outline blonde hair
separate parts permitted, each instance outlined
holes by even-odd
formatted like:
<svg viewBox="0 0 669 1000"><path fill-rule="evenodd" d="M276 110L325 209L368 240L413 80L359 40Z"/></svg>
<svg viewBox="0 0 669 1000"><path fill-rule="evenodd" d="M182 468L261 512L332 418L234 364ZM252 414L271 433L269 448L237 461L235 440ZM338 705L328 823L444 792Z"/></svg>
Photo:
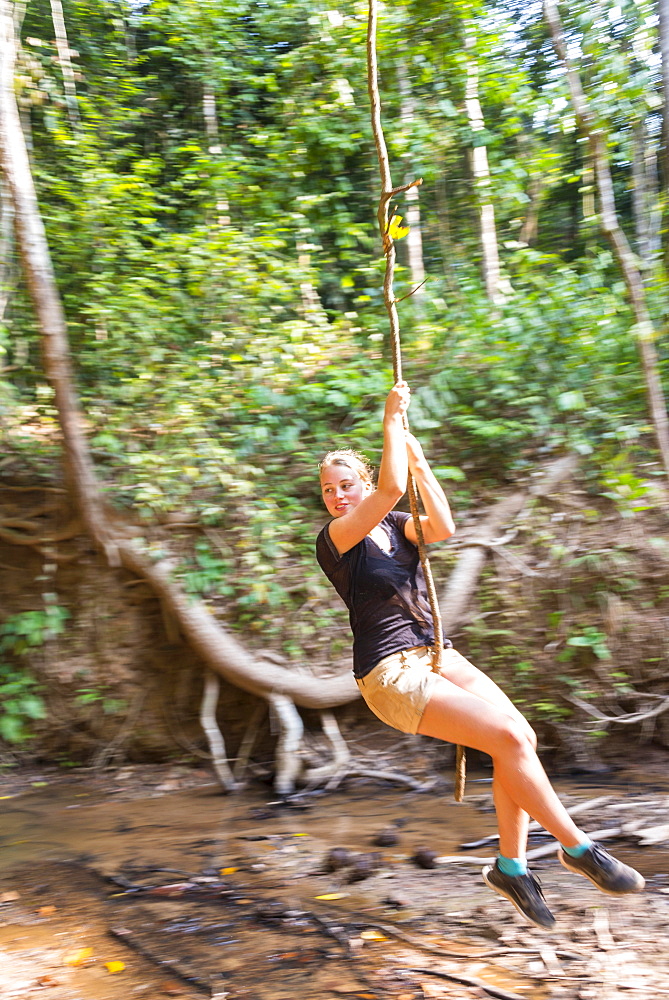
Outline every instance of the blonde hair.
<svg viewBox="0 0 669 1000"><path fill-rule="evenodd" d="M348 467L358 476L363 483L367 483L373 486L373 475L371 467L365 458L362 454L351 449L338 449L327 453L323 459L319 464L319 476L325 468L331 465Z"/></svg>

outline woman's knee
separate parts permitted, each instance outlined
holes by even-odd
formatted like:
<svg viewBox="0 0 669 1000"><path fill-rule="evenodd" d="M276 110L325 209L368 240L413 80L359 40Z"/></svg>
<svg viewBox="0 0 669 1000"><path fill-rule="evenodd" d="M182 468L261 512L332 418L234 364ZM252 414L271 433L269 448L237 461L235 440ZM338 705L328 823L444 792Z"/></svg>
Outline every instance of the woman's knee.
<svg viewBox="0 0 669 1000"><path fill-rule="evenodd" d="M500 721L500 726L497 735L497 741L500 753L516 756L529 752L536 753L537 741L534 731L524 719L517 719L509 715L503 717Z"/></svg>

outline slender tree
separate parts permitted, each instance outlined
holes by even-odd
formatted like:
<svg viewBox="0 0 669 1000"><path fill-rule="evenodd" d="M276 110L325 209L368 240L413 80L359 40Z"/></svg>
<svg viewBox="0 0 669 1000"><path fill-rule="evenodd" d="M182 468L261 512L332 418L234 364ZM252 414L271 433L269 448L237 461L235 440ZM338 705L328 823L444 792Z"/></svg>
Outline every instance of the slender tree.
<svg viewBox="0 0 669 1000"><path fill-rule="evenodd" d="M593 163L600 205L600 224L611 245L623 275L635 319L635 331L645 379L648 403L657 442L665 471L669 476L669 421L659 367L659 361L655 343L656 333L648 306L643 279L632 250L618 218L613 184L608 157L606 134L591 109L575 65L568 55L560 16L556 0L544 0L544 12L554 46L565 71L575 114L580 128L587 140Z"/></svg>
<svg viewBox="0 0 669 1000"><path fill-rule="evenodd" d="M663 172L665 191L669 195L669 0L658 0L659 26L659 34L662 70L662 105L663 127Z"/></svg>
<svg viewBox="0 0 669 1000"><path fill-rule="evenodd" d="M669 0L658 0L660 53L661 57L662 89L662 129L663 143L661 162L661 174L663 182L664 225L663 229L665 234L664 247L664 257L667 268L669 268L669 238L666 234L669 230Z"/></svg>
<svg viewBox="0 0 669 1000"><path fill-rule="evenodd" d="M0 162L13 207L16 236L26 279L43 338L45 366L53 387L63 434L66 478L87 528L103 541L108 537L100 500L100 493L83 430L83 422L73 385L66 322L56 283L43 223L38 207L29 159L14 92L14 70L16 54L13 5L7 0L0 4L2 58L0 64Z"/></svg>
<svg viewBox="0 0 669 1000"><path fill-rule="evenodd" d="M500 287L500 267L494 205L490 194L490 172L486 147L482 139L486 128L479 96L478 78L479 72L475 52L475 40L470 26L465 37L465 43L467 54L467 75L465 97L465 105L467 117L474 141L471 150L470 156L478 205L484 279L488 297L493 304L502 305L505 299Z"/></svg>
<svg viewBox="0 0 669 1000"><path fill-rule="evenodd" d="M59 61L63 78L64 89L70 120L73 126L78 125L79 121L75 77L71 59L70 50L61 0L51 0L52 17Z"/></svg>

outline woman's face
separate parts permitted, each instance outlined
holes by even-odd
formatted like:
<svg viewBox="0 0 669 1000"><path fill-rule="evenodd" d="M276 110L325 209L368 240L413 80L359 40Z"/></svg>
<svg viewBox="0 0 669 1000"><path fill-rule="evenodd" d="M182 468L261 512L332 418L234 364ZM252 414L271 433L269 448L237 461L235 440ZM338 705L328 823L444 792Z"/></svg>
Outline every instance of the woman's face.
<svg viewBox="0 0 669 1000"><path fill-rule="evenodd" d="M363 480L350 467L341 465L328 465L322 469L320 477L323 500L330 515L336 518L343 516L358 505L372 490L372 484Z"/></svg>

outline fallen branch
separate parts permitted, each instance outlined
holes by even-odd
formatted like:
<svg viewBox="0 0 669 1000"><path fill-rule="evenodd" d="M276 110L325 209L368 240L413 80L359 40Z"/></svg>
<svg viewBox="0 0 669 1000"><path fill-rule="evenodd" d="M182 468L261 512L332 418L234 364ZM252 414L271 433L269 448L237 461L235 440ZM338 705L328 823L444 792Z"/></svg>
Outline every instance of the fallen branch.
<svg viewBox="0 0 669 1000"><path fill-rule="evenodd" d="M644 819L621 824L589 832L588 836L595 841L601 841L643 832ZM486 857L466 855L445 855L435 859L438 864L443 865L459 863L468 863L476 865L494 863L495 857ZM558 842L552 839L549 843L528 851L526 856L528 860L535 860L552 854L557 850ZM649 826L648 830L649 834L657 828ZM495 839L491 836L490 840Z"/></svg>
<svg viewBox="0 0 669 1000"><path fill-rule="evenodd" d="M407 775L393 771L380 770L363 767L354 764L341 775L336 782L330 781L325 787L329 791L337 787L345 777L366 777L381 781L397 782L408 786L418 792L432 791L439 778L434 778L424 782L419 781Z"/></svg>
<svg viewBox="0 0 669 1000"><path fill-rule="evenodd" d="M109 931L110 935L123 943L163 970L166 970L182 981L197 988L208 995L213 1000L216 994L210 982L183 968L182 964L177 960L169 960L161 957L139 940L136 933L125 927L111 927Z"/></svg>
<svg viewBox="0 0 669 1000"><path fill-rule="evenodd" d="M582 802L566 810L570 816L573 817L582 813L596 808L600 808L605 804L611 802L613 796L606 795ZM499 833L495 833L479 839L477 841L465 843L459 846L463 849L473 849L499 840ZM528 828L528 832L535 832L543 830L543 827L535 821L531 821Z"/></svg>
<svg viewBox="0 0 669 1000"><path fill-rule="evenodd" d="M594 841L601 841L613 839L617 837L626 836L632 833L636 833L642 829L645 820L637 820L615 826L588 832L588 836ZM532 850L527 853L527 860L533 860L547 856L555 852L557 845L557 841L552 841L551 843Z"/></svg>
<svg viewBox="0 0 669 1000"><path fill-rule="evenodd" d="M549 496L562 482L573 474L578 465L578 459L571 455L553 462L544 469L542 474L526 492L515 493L496 504L476 526L476 537L470 541L466 537L455 542L463 550L439 600L443 610L443 627L446 634L452 631L462 620L477 586L479 577L485 564L488 550L504 543L498 537L503 528L521 513L531 496ZM535 572L524 565L523 571L531 575Z"/></svg>
<svg viewBox="0 0 669 1000"><path fill-rule="evenodd" d="M660 699L660 704L647 711L640 711L614 716L607 715L588 703L574 695L564 694L565 699L601 723L635 724L660 715L669 709L669 696L650 694L639 695L647 699L655 698Z"/></svg>
<svg viewBox="0 0 669 1000"><path fill-rule="evenodd" d="M456 973L441 971L435 969L423 968L408 968L406 971L421 975L427 975L434 976L464 985L479 989L491 996L500 1000L524 1000L521 995L502 989L476 977L468 976Z"/></svg>
<svg viewBox="0 0 669 1000"><path fill-rule="evenodd" d="M373 920L347 921L356 928L369 928L378 930L417 949L436 956L462 960L477 961L504 957L511 954L541 954L541 947L509 948L501 948L478 952L469 951L463 952L446 949L442 946L430 944L421 938L410 934L390 923ZM557 956L571 960L583 960L590 956L567 951L556 951Z"/></svg>

